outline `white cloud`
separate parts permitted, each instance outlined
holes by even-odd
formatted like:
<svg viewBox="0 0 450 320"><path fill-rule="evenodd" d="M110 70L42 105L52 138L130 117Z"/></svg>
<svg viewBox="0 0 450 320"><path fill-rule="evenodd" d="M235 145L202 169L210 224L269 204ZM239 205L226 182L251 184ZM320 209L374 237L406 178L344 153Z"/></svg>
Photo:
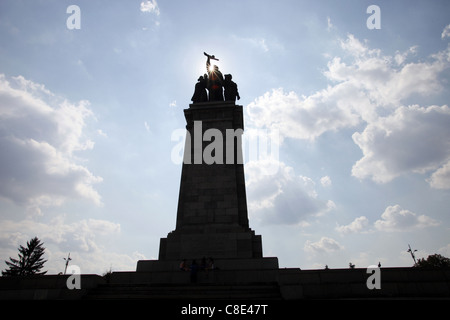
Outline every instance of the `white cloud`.
<svg viewBox="0 0 450 320"><path fill-rule="evenodd" d="M29 219L19 221L3 220L0 226L0 253L3 258L16 255L18 246L36 236L43 241L45 249L45 257L48 261L43 268L51 273L58 273L64 270L64 264L62 258L67 256L69 251L72 259L71 263L80 267L82 273L95 273L100 274L111 268L115 270L133 270L138 259L144 256L136 252L131 255L116 253L110 250L108 244L122 232L120 224L105 220L95 219L83 219L79 221L71 222L66 221L66 217L61 215L52 219L48 222L41 222Z"/></svg>
<svg viewBox="0 0 450 320"><path fill-rule="evenodd" d="M327 17L327 31L331 31L334 27L334 26L331 21L331 19L328 15Z"/></svg>
<svg viewBox="0 0 450 320"><path fill-rule="evenodd" d="M408 55L417 51L417 46L413 46L403 53L397 53L394 57L387 55L382 55L381 51L377 49L370 49L367 44L360 41L350 34L346 40L341 41L342 48L354 58L349 64L342 61L342 57L336 57L328 63L328 70L324 74L328 79L339 82L350 83L359 90L364 92L367 97L378 107L397 107L402 100L407 98L414 94L418 94L426 96L438 92L444 88L439 78L440 73L450 66L448 56L450 52L448 48L442 52L435 55L431 55L429 61L405 63L406 59Z"/></svg>
<svg viewBox="0 0 450 320"><path fill-rule="evenodd" d="M146 131L150 133L151 132L149 124L148 125L147 121L144 121L144 126L146 130Z"/></svg>
<svg viewBox="0 0 450 320"><path fill-rule="evenodd" d="M367 217L361 216L356 218L348 225L337 226L335 230L344 235L354 233L363 233L374 232L375 230L387 232L402 231L408 231L420 229L428 227L436 226L440 223L430 217L425 215L417 215L417 214L405 209L398 205L391 206L388 206L382 214L380 219L376 221L373 225L374 228L370 225Z"/></svg>
<svg viewBox="0 0 450 320"><path fill-rule="evenodd" d="M111 236L120 233L120 225L106 220L91 219L83 220L71 223L66 222L64 216L59 216L54 218L48 223L38 222L30 219L21 221L3 220L0 227L1 233L0 241L4 242L12 236L15 238L24 241L36 236L48 244L56 244L62 248L66 248L73 251L81 251L85 252L100 251L96 239L103 236Z"/></svg>
<svg viewBox="0 0 450 320"><path fill-rule="evenodd" d="M353 135L353 141L362 149L363 157L353 165L352 175L361 179L370 178L378 182L388 182L400 175L414 173L431 173L433 177L428 180L433 188L449 188L447 175L448 167L444 165L450 161L449 133L450 129L449 107L445 106L433 106L423 107L416 105L404 106L403 102L418 96L425 97L439 93L445 88L441 74L450 67L450 47L430 56L426 60L417 62L408 62L409 57L417 52L417 46L413 46L402 53L398 52L393 56L383 55L380 50L368 48L367 41L361 41L349 34L346 39L341 41L341 46L351 61L346 63L342 57L335 57L328 62L328 69L324 74L333 84L308 96L299 97L295 92L286 92L281 88L272 90L257 98L247 106L248 120L254 127L272 130L277 129L280 134L280 142L287 138L303 139L312 141L326 132L355 127L362 124L366 126L364 130Z"/></svg>
<svg viewBox="0 0 450 320"><path fill-rule="evenodd" d="M289 138L313 140L327 131L333 131L345 128L353 127L364 121L369 123L377 119L378 115L377 108L397 107L399 102L413 94L429 95L440 91L443 87L438 78L439 73L448 67L447 52L432 57L431 62L422 62L405 64L407 55L416 51L416 47L412 47L403 54L398 53L396 58L381 55L380 50L368 48L367 44L356 39L353 35L349 35L346 40L341 41L342 48L354 58L349 65L339 57L333 58L328 64L328 69L324 74L328 79L337 83L306 97L300 97L294 92L285 92L282 88L274 89L257 98L247 106L250 121L259 128L279 129L282 138ZM400 68L396 64L403 64Z"/></svg>
<svg viewBox="0 0 450 320"><path fill-rule="evenodd" d="M277 130L280 134L280 138L289 138L313 140L322 134L327 131L340 129L357 125L360 121L359 115L351 107L359 108L364 106L370 102L351 88L344 84L322 90L308 97L299 98L295 92L291 92L285 93L282 88L276 89L266 93L249 104L246 109L249 115L249 119L257 128L266 128L270 130Z"/></svg>
<svg viewBox="0 0 450 320"><path fill-rule="evenodd" d="M315 254L320 253L327 253L339 251L344 249L345 248L341 245L335 240L331 238L326 237L322 237L319 241L315 242L310 242L312 241L307 240L304 246L304 250L311 253Z"/></svg>
<svg viewBox="0 0 450 320"><path fill-rule="evenodd" d="M34 83L20 76L7 80L4 75L0 75L0 161L2 165L0 169L0 197L5 198L19 204L33 207L35 211L40 211L39 206L60 205L68 198L79 197L88 199L101 206L101 197L93 187L94 184L101 182L102 178L94 175L85 167L77 163L79 160L75 154L79 151L92 149L94 144L83 132L88 118L94 118L87 101L81 101L77 103L71 103L53 94L42 85Z"/></svg>
<svg viewBox="0 0 450 320"><path fill-rule="evenodd" d="M140 5L140 11L143 12L154 13L157 15L161 14L157 3L156 0L148 0L146 1L142 1Z"/></svg>
<svg viewBox="0 0 450 320"><path fill-rule="evenodd" d="M399 65L403 64L406 60L409 54L414 54L417 52L418 46L414 46L412 47L411 47L406 51L402 53L398 51L397 51L394 57L395 62Z"/></svg>
<svg viewBox="0 0 450 320"><path fill-rule="evenodd" d="M446 257L450 257L450 244L447 244L446 246L439 249L436 251Z"/></svg>
<svg viewBox="0 0 450 320"><path fill-rule="evenodd" d="M380 220L377 220L374 224L375 228L380 231L409 231L417 229L421 229L427 227L436 226L440 223L426 215L417 215L417 214L405 209L403 209L398 205L393 206L388 206L383 213Z"/></svg>
<svg viewBox="0 0 450 320"><path fill-rule="evenodd" d="M354 57L352 63L346 63L339 57L332 59L328 65L328 71L324 73L327 78L337 83L307 97L300 97L294 92L284 92L282 88L269 91L248 105L249 121L258 128L279 129L281 139L288 138L313 140L326 132L352 127L366 122L366 128L352 137L363 153L363 157L355 163L352 169L352 175L361 179L370 178L379 183L386 183L400 176L413 173L430 174L428 182L432 188L450 189L450 109L446 106L434 106L422 107L417 105L403 106L401 102L416 95L428 96L441 92L445 86L440 76L443 71L449 68L450 50L446 49L430 56L428 60L410 63L408 59L417 52L417 46L413 46L404 52L397 52L394 57L383 56L380 50L370 50L367 45L350 35L347 40L342 42L342 47ZM395 206L386 209L381 219L374 224L375 229L387 231L421 228L427 226L435 225L436 221L424 215L418 216L411 212ZM336 227L337 231L344 234L352 233L371 232L367 217L359 217L348 225ZM273 204L275 198L268 197L263 200ZM298 216L293 221L303 219ZM326 184L325 178L321 183Z"/></svg>
<svg viewBox="0 0 450 320"><path fill-rule="evenodd" d="M441 37L443 39L447 37L450 37L450 24L448 25L444 28L442 32Z"/></svg>
<svg viewBox="0 0 450 320"><path fill-rule="evenodd" d="M439 106L422 107L416 106L400 107L392 114L386 117L381 117L375 122L369 124L362 133L353 133L353 140L361 149L364 156L352 167L352 175L360 179L370 177L376 182L385 183L403 174L413 172L423 173L440 168L443 164L447 163L450 156L450 125L450 108L446 106L438 107ZM445 167L435 174L430 183L442 187L446 184L441 180L445 175Z"/></svg>
<svg viewBox="0 0 450 320"><path fill-rule="evenodd" d="M247 106L248 118L257 128L279 129L281 138L289 138L313 140L328 131L333 131L358 125L362 120L369 121L376 118L375 106L372 95L368 94L368 90L375 91L378 84L382 84L389 75L387 71L387 66L383 59L376 59L377 51L369 50L366 46L350 35L347 40L342 42L343 49L351 52L356 58L353 65L347 66L338 56L328 63L328 70L324 74L328 79L339 83L316 92L306 97L300 97L294 92L285 92L282 88L274 89L257 98Z"/></svg>
<svg viewBox="0 0 450 320"><path fill-rule="evenodd" d="M379 56L380 54L380 50L376 49L369 49L367 45L367 41L363 41L366 43L363 43L359 40L353 35L349 33L346 40L342 40L341 39L340 44L343 49L356 57L362 58L365 57Z"/></svg>
<svg viewBox="0 0 450 320"><path fill-rule="evenodd" d="M320 181L322 186L327 187L331 186L332 182L330 177L329 176L325 176L320 179Z"/></svg>
<svg viewBox="0 0 450 320"><path fill-rule="evenodd" d="M275 174L265 174L266 171L273 172L273 160L262 160L260 161L250 161L246 166L246 173L247 177L246 182L249 212L253 216L252 219L257 219L266 223L289 224L302 224L309 216L320 215L334 208L334 202L320 199L315 189L315 183L311 178L300 175L296 175L292 167L290 167L281 162L277 162L278 170Z"/></svg>
<svg viewBox="0 0 450 320"><path fill-rule="evenodd" d="M93 252L71 252L70 256L72 260L70 264L79 266L82 274L96 274L101 275L110 271L136 271L136 263L138 259L138 256L142 256L142 254L136 253L129 254L125 253L119 253L110 251L101 250ZM44 269L48 268L48 274L56 274L64 270L64 265L60 262L63 257L67 257L67 251L47 250L49 254L49 260L45 266Z"/></svg>
<svg viewBox="0 0 450 320"><path fill-rule="evenodd" d="M264 52L268 52L269 50L269 49L266 43L266 39L262 38L258 38L260 39L251 39L251 40L254 44L256 46L260 47Z"/></svg>
<svg viewBox="0 0 450 320"><path fill-rule="evenodd" d="M336 229L339 232L343 234L358 233L360 233L366 231L368 226L369 226L369 221L366 216L357 217L354 221L347 225L341 226L337 226Z"/></svg>
<svg viewBox="0 0 450 320"><path fill-rule="evenodd" d="M271 49L275 48L276 49L283 49L283 46L279 43L275 41L271 41L269 46L267 39L266 39L262 37L243 37L235 35L233 35L232 38L237 41L243 43L259 50L263 52L267 52Z"/></svg>
<svg viewBox="0 0 450 320"><path fill-rule="evenodd" d="M97 132L99 135L105 138L109 137L108 136L103 130L99 129L98 128Z"/></svg>
<svg viewBox="0 0 450 320"><path fill-rule="evenodd" d="M450 189L450 161L449 161L440 168L433 173L428 181L431 187L438 189Z"/></svg>

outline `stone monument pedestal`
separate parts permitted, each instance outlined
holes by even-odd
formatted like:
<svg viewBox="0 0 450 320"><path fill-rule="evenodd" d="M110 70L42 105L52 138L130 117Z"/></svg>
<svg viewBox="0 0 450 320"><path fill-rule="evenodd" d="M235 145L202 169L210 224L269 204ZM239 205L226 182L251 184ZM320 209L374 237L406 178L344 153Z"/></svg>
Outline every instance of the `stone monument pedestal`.
<svg viewBox="0 0 450 320"><path fill-rule="evenodd" d="M202 257L225 258L229 258L234 259L238 258L245 259L262 257L262 245L261 236L257 235L251 230L246 230L237 226L235 227L227 227L222 230L214 228L207 228L201 233L191 233L184 231L174 231L168 234L167 238L161 239L159 260L174 259L201 259Z"/></svg>
<svg viewBox="0 0 450 320"><path fill-rule="evenodd" d="M244 128L242 107L232 102L221 101L190 104L189 108L184 110L187 130L178 204L176 229L160 240L159 260L138 260L137 272L180 272L180 264L184 259L188 267L195 259L198 265L203 258L214 260L214 264L220 271L245 270L254 272L278 269L278 258L263 258L261 237L250 229L247 209L242 147L242 136Z"/></svg>
<svg viewBox="0 0 450 320"><path fill-rule="evenodd" d="M278 263L278 258L274 257L268 257L264 258L238 259L214 259L215 270L211 270L199 271L196 283L234 284L234 285L250 283L273 283L277 282L278 272L279 268ZM190 283L190 271L180 271L180 261L176 260L140 260L137 264L137 271L130 276L136 279L145 279L146 283L171 284ZM200 259L195 260L200 264ZM188 267L191 261L187 261ZM118 273L124 275L128 273Z"/></svg>

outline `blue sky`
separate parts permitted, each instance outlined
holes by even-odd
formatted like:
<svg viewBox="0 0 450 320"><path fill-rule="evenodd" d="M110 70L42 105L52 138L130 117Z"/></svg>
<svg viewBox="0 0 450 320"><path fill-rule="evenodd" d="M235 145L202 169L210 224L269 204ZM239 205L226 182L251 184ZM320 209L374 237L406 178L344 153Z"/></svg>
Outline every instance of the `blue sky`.
<svg viewBox="0 0 450 320"><path fill-rule="evenodd" d="M412 259L406 251L410 243L419 258L438 253L450 257L450 138L449 82L450 78L450 25L448 1L154 1L8 1L0 1L0 252L0 268L5 269L4 260L17 255L17 247L36 235L45 242L48 273L62 272L68 252L82 273L103 273L109 270L134 270L138 259L157 259L160 239L175 228L181 165L174 160L172 152L180 142L177 135L185 126L183 111L189 105L196 80L205 70L204 51L219 57L218 67L225 73L231 73L239 87L247 137L260 133L277 133L278 157L269 159L247 157L245 165L250 226L262 236L264 256L278 256L281 267L320 268L347 268L350 262L361 268L380 262L384 266L412 266ZM379 5L381 30L367 28L368 6ZM72 14L65 11L71 4L80 7L80 29L68 29L66 21Z"/></svg>

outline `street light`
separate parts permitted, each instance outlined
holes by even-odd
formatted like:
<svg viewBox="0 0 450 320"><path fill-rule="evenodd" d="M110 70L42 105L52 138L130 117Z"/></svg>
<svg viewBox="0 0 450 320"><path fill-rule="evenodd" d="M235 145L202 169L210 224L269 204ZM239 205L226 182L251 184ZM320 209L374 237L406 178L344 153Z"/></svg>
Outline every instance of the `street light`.
<svg viewBox="0 0 450 320"><path fill-rule="evenodd" d="M416 250L413 251L410 246L408 243L408 246L410 248L406 251L410 253L414 261L414 265L416 265L416 261L415 257L414 252L418 251Z"/></svg>
<svg viewBox="0 0 450 320"><path fill-rule="evenodd" d="M70 251L66 260L66 258L62 258L66 261L64 275L66 274L67 268L70 260L72 260L70 257Z"/></svg>

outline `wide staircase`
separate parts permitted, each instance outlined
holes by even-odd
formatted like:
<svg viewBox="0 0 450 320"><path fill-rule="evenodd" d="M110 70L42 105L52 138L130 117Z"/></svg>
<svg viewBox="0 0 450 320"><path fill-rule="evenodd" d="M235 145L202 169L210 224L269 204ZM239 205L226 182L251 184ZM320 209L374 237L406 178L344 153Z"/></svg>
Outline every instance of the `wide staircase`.
<svg viewBox="0 0 450 320"><path fill-rule="evenodd" d="M279 288L278 283L264 283L228 284L214 284L206 283L194 284L188 283L186 284L102 284L92 290L83 298L89 300L133 300L156 299L191 299L214 300L282 300Z"/></svg>

